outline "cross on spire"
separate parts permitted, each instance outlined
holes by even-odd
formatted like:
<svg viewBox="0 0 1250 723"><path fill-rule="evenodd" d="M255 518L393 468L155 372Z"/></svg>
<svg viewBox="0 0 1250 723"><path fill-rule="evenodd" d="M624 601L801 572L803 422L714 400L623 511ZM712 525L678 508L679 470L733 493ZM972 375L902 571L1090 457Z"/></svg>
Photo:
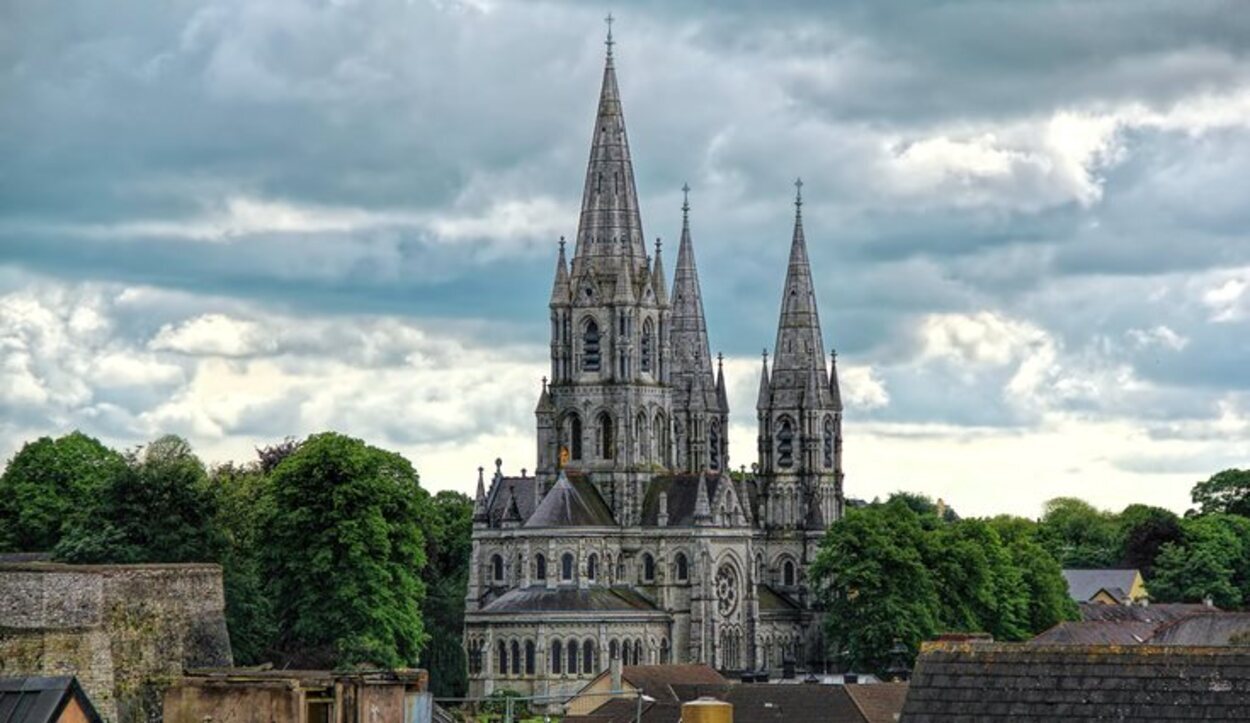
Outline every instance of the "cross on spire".
<svg viewBox="0 0 1250 723"><path fill-rule="evenodd" d="M610 12L604 19L607 26L607 36L605 42L608 57L611 58L612 56L614 41L612 31L612 26L615 20Z"/></svg>
<svg viewBox="0 0 1250 723"><path fill-rule="evenodd" d="M682 186L683 198L683 203L682 207L683 215L683 221L688 220L689 204L689 191L691 190L687 182Z"/></svg>
<svg viewBox="0 0 1250 723"><path fill-rule="evenodd" d="M796 188L796 195L794 203L796 207L796 214L801 214L802 198L801 191L803 184L802 178L797 178L794 184Z"/></svg>

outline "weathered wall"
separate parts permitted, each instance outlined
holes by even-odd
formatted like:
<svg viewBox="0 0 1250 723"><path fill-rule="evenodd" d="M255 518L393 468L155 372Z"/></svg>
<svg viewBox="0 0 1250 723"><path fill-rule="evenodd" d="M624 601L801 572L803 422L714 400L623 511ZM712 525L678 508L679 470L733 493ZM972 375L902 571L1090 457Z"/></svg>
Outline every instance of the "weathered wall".
<svg viewBox="0 0 1250 723"><path fill-rule="evenodd" d="M297 684L288 684L285 680L269 683L256 683L245 686L196 682L176 685L168 690L164 698L164 723L204 723L208 721L229 721L233 723L301 723L304 695Z"/></svg>
<svg viewBox="0 0 1250 723"><path fill-rule="evenodd" d="M163 691L186 668L232 665L225 620L221 569L216 565L190 564L184 565L74 566L45 563L0 564L0 675L75 674L102 715L111 722L134 723L160 720Z"/></svg>

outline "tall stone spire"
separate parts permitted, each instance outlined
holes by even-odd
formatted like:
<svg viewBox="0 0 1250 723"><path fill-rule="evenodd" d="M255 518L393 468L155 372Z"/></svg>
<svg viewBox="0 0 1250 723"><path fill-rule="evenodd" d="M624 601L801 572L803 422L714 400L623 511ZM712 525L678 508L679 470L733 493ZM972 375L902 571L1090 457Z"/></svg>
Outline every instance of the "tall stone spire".
<svg viewBox="0 0 1250 723"><path fill-rule="evenodd" d="M787 273L783 293L772 372L772 383L774 402L787 406L800 401L812 381L810 377L819 373L821 382L825 382L824 351L817 306L802 223L802 179L796 181L795 220ZM808 405L827 406L830 402L827 383L816 384L821 391L819 400L808 400Z"/></svg>
<svg viewBox="0 0 1250 723"><path fill-rule="evenodd" d="M672 378L677 389L714 389L709 345L700 286L690 231L688 194L690 186L686 185L682 189L685 196L682 208L683 222L672 292L670 296L671 309L671 341L673 352ZM705 400L691 400L692 405Z"/></svg>
<svg viewBox="0 0 1250 723"><path fill-rule="evenodd" d="M602 84L584 188L575 255L577 259L607 256L625 256L633 262L637 270L644 264L646 255L633 169L612 52L611 16L609 16L606 57Z"/></svg>

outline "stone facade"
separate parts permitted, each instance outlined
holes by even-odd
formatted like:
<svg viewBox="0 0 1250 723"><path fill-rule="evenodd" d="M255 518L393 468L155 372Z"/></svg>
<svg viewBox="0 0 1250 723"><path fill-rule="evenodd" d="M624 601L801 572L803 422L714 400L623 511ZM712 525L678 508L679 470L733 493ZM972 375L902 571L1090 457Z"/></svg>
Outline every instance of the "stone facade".
<svg viewBox="0 0 1250 723"><path fill-rule="evenodd" d="M625 664L706 663L722 670L780 669L784 658L804 663L824 658L818 614L806 578L822 534L842 513L842 413L835 359L826 360L802 222L802 194L795 197L795 218L771 371L766 357L762 365L757 406L759 433L754 473L730 473L727 435L729 411L722 366L710 350L695 256L688 195L672 285L664 271L659 240L647 255L616 73L609 43L572 261L560 241L550 302L551 376L543 381L536 410L537 460L534 475L505 476L499 459L489 486L479 469L465 632L472 695L508 688L533 695L569 696L619 657Z"/></svg>
<svg viewBox="0 0 1250 723"><path fill-rule="evenodd" d="M225 621L221 569L215 565L127 565L77 566L46 563L0 564L0 676L75 675L102 716L109 721L146 721L160 718L162 691L187 668L230 665L232 661Z"/></svg>

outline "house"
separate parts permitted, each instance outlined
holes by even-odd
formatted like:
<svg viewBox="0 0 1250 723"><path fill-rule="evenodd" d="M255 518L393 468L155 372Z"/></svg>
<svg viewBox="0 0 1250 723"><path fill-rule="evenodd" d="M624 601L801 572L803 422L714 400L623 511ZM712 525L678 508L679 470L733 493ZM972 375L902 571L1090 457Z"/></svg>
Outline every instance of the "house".
<svg viewBox="0 0 1250 723"><path fill-rule="evenodd" d="M569 715L586 714L599 708L610 698L625 698L632 704L640 692L657 702L674 705L679 710L681 701L691 700L698 696L697 690L706 691L725 688L731 683L711 666L700 664L620 666L618 660L613 660L610 668L592 679L567 702L565 709ZM613 696L612 691L623 691Z"/></svg>
<svg viewBox="0 0 1250 723"><path fill-rule="evenodd" d="M1009 720L1021 723L1056 720L1173 721L1188 720L1245 719L1246 701L1250 699L1250 647L1139 646L925 643L921 651L902 710L902 722L927 723L962 720Z"/></svg>
<svg viewBox="0 0 1250 723"><path fill-rule="evenodd" d="M1143 578L1137 569L1064 569L1062 573L1068 585L1070 596L1079 603L1091 602L1109 605L1129 605L1139 603L1148 598Z"/></svg>
<svg viewBox="0 0 1250 723"><path fill-rule="evenodd" d="M104 723L102 719L76 679L71 676L47 677L0 678L0 723Z"/></svg>
<svg viewBox="0 0 1250 723"><path fill-rule="evenodd" d="M368 723L387 721L432 720L433 700L428 690L428 674L423 670L348 672L276 670L223 669L190 671L165 692L163 708L164 723L203 723L207 721L231 721L235 723Z"/></svg>

